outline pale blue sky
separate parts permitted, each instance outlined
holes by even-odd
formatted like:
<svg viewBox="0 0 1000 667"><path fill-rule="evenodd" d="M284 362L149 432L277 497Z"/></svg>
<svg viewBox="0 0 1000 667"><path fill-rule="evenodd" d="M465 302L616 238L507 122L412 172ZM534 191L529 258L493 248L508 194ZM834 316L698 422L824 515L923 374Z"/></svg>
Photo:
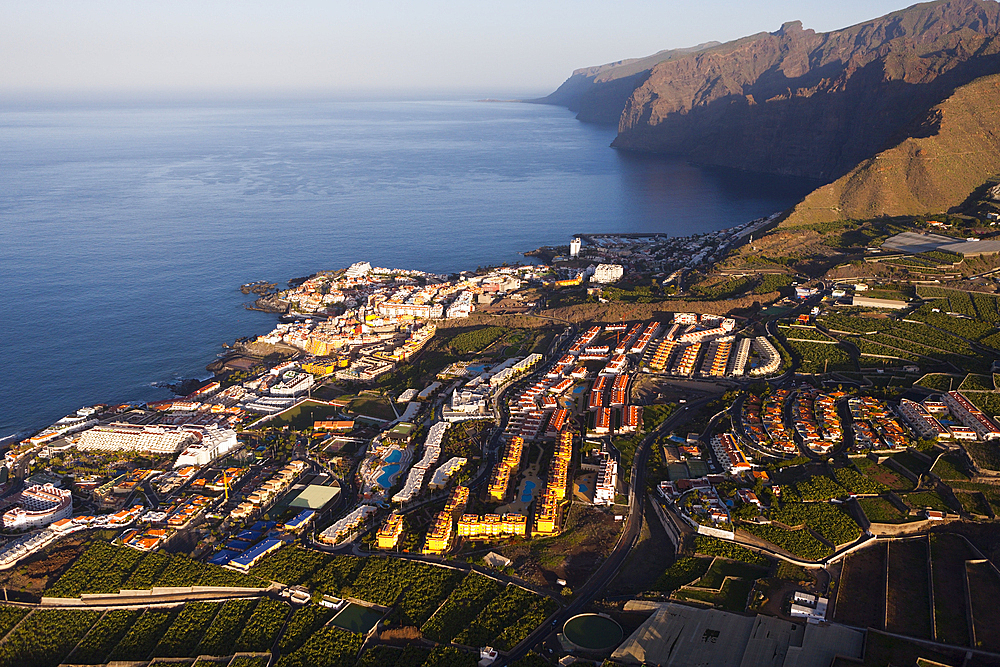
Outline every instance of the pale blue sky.
<svg viewBox="0 0 1000 667"><path fill-rule="evenodd" d="M725 41L756 32L776 30L784 21L801 20L807 28L826 31L857 23L912 4L903 0L855 0L825 1L669 0L562 0L508 1L454 0L257 1L229 2L165 0L154 2L135 0L3 0L0 4L0 91L47 92L162 91L299 93L304 92L403 93L465 92L478 95L523 96L546 93L556 88L574 69L712 40Z"/></svg>

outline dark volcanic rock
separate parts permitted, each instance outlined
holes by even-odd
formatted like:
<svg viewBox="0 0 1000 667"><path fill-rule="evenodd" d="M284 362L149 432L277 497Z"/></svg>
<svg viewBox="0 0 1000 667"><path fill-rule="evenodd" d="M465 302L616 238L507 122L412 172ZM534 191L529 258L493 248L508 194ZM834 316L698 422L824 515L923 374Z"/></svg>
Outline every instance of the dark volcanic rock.
<svg viewBox="0 0 1000 667"><path fill-rule="evenodd" d="M761 172L806 176L831 181L848 172L858 163L907 138L906 130L957 88L985 75L1000 72L1000 4L991 0L945 0L917 5L849 28L819 35L794 21L774 33L764 33L689 53L669 52L638 61L631 61L579 71L545 102L579 105L581 119L608 117L613 114L626 86L635 84L624 105L614 146L631 150L677 154L698 162Z"/></svg>

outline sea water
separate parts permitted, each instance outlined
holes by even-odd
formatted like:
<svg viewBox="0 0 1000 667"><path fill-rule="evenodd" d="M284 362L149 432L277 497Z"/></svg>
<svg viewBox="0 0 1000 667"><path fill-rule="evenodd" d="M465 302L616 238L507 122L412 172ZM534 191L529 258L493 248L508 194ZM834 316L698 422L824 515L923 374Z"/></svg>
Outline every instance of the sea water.
<svg viewBox="0 0 1000 667"><path fill-rule="evenodd" d="M582 124L567 110L551 106L463 101L229 101L194 103L3 104L0 108L0 323L4 361L0 383L0 437L36 429L86 404L167 398L170 394L153 383L207 374L203 368L223 350L222 343L271 329L275 316L244 310L240 284L257 280L278 282L367 259L375 265L449 272L520 260L519 253L547 244L563 244L580 232L661 232L679 236L732 226L786 208L811 188L811 182L695 167L681 160L631 155L609 148L615 128Z"/></svg>

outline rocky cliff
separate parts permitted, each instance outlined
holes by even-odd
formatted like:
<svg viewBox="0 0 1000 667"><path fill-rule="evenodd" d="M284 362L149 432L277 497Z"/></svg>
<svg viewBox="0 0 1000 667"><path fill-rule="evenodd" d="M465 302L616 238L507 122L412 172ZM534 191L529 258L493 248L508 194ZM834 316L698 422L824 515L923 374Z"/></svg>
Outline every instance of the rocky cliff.
<svg viewBox="0 0 1000 667"><path fill-rule="evenodd" d="M611 118L624 96L615 146L636 151L674 153L698 162L761 172L787 174L834 181L863 161L907 138L907 129L963 85L1000 70L1000 4L991 0L943 0L914 6L856 26L822 34L803 29L799 22L786 23L778 32L758 34L732 42L694 50L665 52L643 59L579 71L546 101L578 108L581 120Z"/></svg>
<svg viewBox="0 0 1000 667"><path fill-rule="evenodd" d="M865 160L841 178L812 192L796 206L781 226L788 227L846 219L869 219L881 215L906 215L944 212L961 204L990 177L1000 172L1000 75L990 75L961 87L912 126L908 137L893 147Z"/></svg>

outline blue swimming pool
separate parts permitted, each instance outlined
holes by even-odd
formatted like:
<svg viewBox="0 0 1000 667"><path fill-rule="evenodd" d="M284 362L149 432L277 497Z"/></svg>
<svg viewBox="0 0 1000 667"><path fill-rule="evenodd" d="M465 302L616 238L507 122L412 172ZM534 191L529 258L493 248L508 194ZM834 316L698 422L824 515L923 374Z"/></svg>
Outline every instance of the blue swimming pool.
<svg viewBox="0 0 1000 667"><path fill-rule="evenodd" d="M376 480L377 484L383 489L389 489L392 484L393 479L398 473L401 466L398 464L389 465L383 466L381 475Z"/></svg>
<svg viewBox="0 0 1000 667"><path fill-rule="evenodd" d="M525 483L521 498L521 502L527 503L531 502L533 496L533 492L536 486L535 482L526 479Z"/></svg>
<svg viewBox="0 0 1000 667"><path fill-rule="evenodd" d="M586 483L578 483L579 492L584 494L587 493L587 488L588 488Z"/></svg>
<svg viewBox="0 0 1000 667"><path fill-rule="evenodd" d="M467 366L466 371L469 376L481 375L487 368L487 364L479 364L475 365L471 365Z"/></svg>
<svg viewBox="0 0 1000 667"><path fill-rule="evenodd" d="M388 455L385 460L386 462L391 464L399 462L402 456L402 452L399 450L392 450Z"/></svg>
<svg viewBox="0 0 1000 667"><path fill-rule="evenodd" d="M583 392L586 388L586 385L580 385L576 387L575 387L572 392L574 394L579 394Z"/></svg>

